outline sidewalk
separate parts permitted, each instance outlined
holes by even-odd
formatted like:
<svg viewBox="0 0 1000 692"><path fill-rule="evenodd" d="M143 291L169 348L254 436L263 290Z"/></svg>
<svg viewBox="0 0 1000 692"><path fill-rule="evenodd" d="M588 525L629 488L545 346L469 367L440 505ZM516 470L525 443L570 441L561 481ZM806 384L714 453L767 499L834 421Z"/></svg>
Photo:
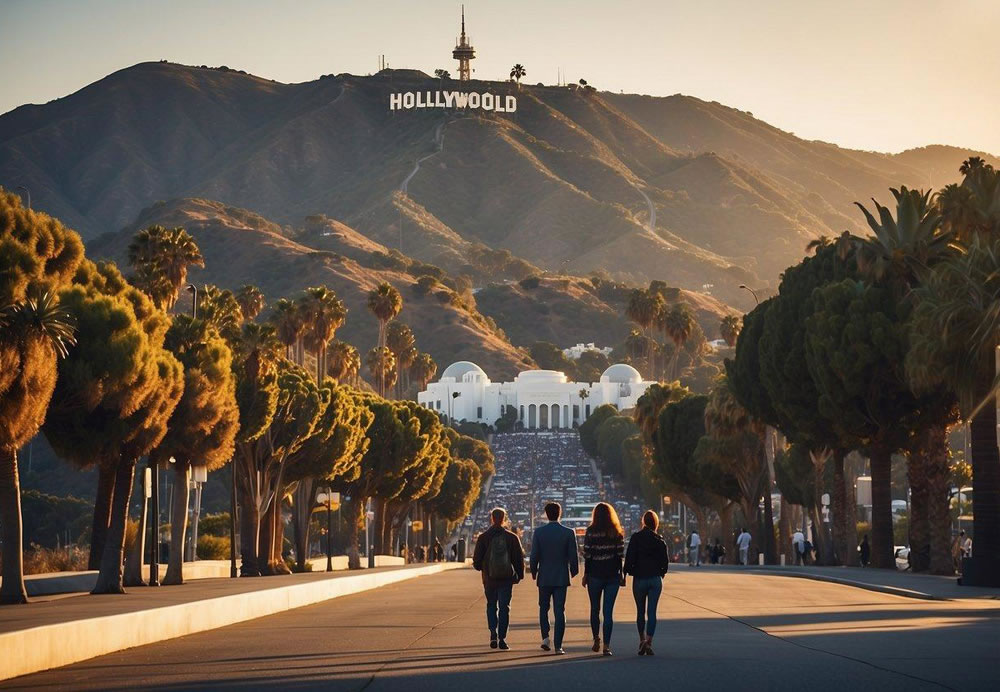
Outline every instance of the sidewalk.
<svg viewBox="0 0 1000 692"><path fill-rule="evenodd" d="M878 592L924 600L987 599L1000 599L1000 589L959 586L956 577L912 573L908 571L853 567L793 566L775 566L703 565L697 568L688 568L686 563L683 568L705 570L742 570L754 573L811 579L846 585Z"/></svg>
<svg viewBox="0 0 1000 692"><path fill-rule="evenodd" d="M0 607L0 649L5 653L0 659L0 680L60 666L116 651L237 623L417 577L465 567L463 563L437 563L344 572L295 574L269 577L204 579L178 586L132 587L126 595L100 595L78 594L18 606Z"/></svg>

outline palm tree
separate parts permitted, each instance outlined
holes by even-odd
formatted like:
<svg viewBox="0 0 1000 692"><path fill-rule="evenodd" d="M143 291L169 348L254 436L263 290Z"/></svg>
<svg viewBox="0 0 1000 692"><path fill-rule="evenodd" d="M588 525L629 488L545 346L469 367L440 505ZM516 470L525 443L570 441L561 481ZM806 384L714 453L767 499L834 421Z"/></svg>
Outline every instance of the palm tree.
<svg viewBox="0 0 1000 692"><path fill-rule="evenodd" d="M627 318L639 326L643 335L648 336L649 327L655 323L658 317L663 311L665 307L665 302L660 294L641 289L634 289L630 295L625 312ZM647 351L645 355L647 362L647 368L651 369L651 344L647 344Z"/></svg>
<svg viewBox="0 0 1000 692"><path fill-rule="evenodd" d="M391 351L386 347L375 347L369 351L366 357L366 364L371 375L378 382L385 388L390 387L394 384L397 376L396 364L395 359Z"/></svg>
<svg viewBox="0 0 1000 692"><path fill-rule="evenodd" d="M385 348L386 327L388 323L398 315L402 308L402 297L396 288L387 282L383 282L369 293L367 302L368 308L379 322L379 331L377 348L381 349ZM380 379L378 383L380 396L385 396L386 383ZM379 368L380 373L386 373L386 368Z"/></svg>
<svg viewBox="0 0 1000 692"><path fill-rule="evenodd" d="M400 375L397 380L396 398L400 398L401 394L399 390L403 379L402 375L406 372L416 356L415 337L410 327L400 322L394 321L388 325L386 332L386 345L394 355Z"/></svg>
<svg viewBox="0 0 1000 692"><path fill-rule="evenodd" d="M58 305L54 294L46 291L29 297L0 311L0 360L4 365L0 378L0 521L3 533L3 579L0 588L0 604L26 603L27 599L23 578L22 525L17 457L17 450L29 441L41 427L56 383L57 373L56 361L67 354L69 347L75 343L71 317Z"/></svg>
<svg viewBox="0 0 1000 692"><path fill-rule="evenodd" d="M588 388L581 388L577 394L581 402L580 407L580 419L581 423L586 419L585 412L585 402L590 396L590 392Z"/></svg>
<svg viewBox="0 0 1000 692"><path fill-rule="evenodd" d="M277 331L277 336L281 343L285 345L287 357L296 362L300 362L299 345L307 327L302 310L299 305L289 299L281 298L275 304L271 319Z"/></svg>
<svg viewBox="0 0 1000 692"><path fill-rule="evenodd" d="M518 83L518 87L520 85L520 81L526 74L526 70L523 65L519 64L515 64L512 68L510 72L510 78Z"/></svg>
<svg viewBox="0 0 1000 692"><path fill-rule="evenodd" d="M345 342L335 340L330 343L327 350L327 375L339 383L350 377L352 373L356 374L360 366L358 351L351 345Z"/></svg>
<svg viewBox="0 0 1000 692"><path fill-rule="evenodd" d="M941 216L930 200L931 191L910 190L903 186L891 189L896 202L896 215L873 199L879 218L875 218L862 204L855 203L863 213L874 235L860 241L856 255L859 271L879 283L888 277L902 282L903 295L932 268L933 264L949 253L954 234L942 229Z"/></svg>
<svg viewBox="0 0 1000 692"><path fill-rule="evenodd" d="M677 378L676 370L682 348L687 341L695 327L695 319L690 307L685 303L676 303L662 314L658 321L658 325L664 333L673 343L674 347L668 376L671 381Z"/></svg>
<svg viewBox="0 0 1000 692"><path fill-rule="evenodd" d="M679 401L692 393L686 388L681 386L677 381L669 384L652 384L639 398L634 409L633 416L647 446L652 446L653 437L657 428L659 416L664 407L671 403Z"/></svg>
<svg viewBox="0 0 1000 692"><path fill-rule="evenodd" d="M990 168L989 164L986 164L984 158L977 156L971 156L962 163L959 169L960 173L964 176L977 173L985 168Z"/></svg>
<svg viewBox="0 0 1000 692"><path fill-rule="evenodd" d="M187 271L190 266L204 267L204 259L194 239L181 227L166 229L158 224L139 231L130 243L128 250L129 262L136 271L138 284L154 301L160 309L171 310L176 303L180 290L187 282Z"/></svg>
<svg viewBox="0 0 1000 692"><path fill-rule="evenodd" d="M298 305L305 325L305 335L309 346L316 356L316 372L317 382L322 381L322 376L326 369L325 358L327 346L334 336L338 328L343 325L347 314L347 309L334 292L324 286L307 288Z"/></svg>
<svg viewBox="0 0 1000 692"><path fill-rule="evenodd" d="M943 385L957 395L963 419L970 425L973 480L973 504L975 547L972 569L963 574L963 584L1000 584L1000 453L997 446L996 375L996 346L1000 341L1000 239L974 234L968 248L944 260L914 291L916 302L912 318L911 343L906 359L906 372L917 391L930 391Z"/></svg>
<svg viewBox="0 0 1000 692"><path fill-rule="evenodd" d="M437 366L429 353L419 353L414 359L410 367L410 374L419 384L421 390L426 389L427 384L435 375L437 371Z"/></svg>
<svg viewBox="0 0 1000 692"><path fill-rule="evenodd" d="M262 312L265 306L265 298L259 287L248 284L241 287L236 295L236 300L238 301L244 321L251 322Z"/></svg>
<svg viewBox="0 0 1000 692"><path fill-rule="evenodd" d="M735 315L728 315L722 318L720 326L720 334L730 348L735 347L739 333L741 329L741 318Z"/></svg>
<svg viewBox="0 0 1000 692"><path fill-rule="evenodd" d="M982 234L993 235L1000 234L1000 172L987 164L976 164L971 166L963 165L964 179L958 188L948 186L939 193L937 202L946 223L954 232L959 241L968 244L973 236ZM965 163L971 162L979 157L973 157Z"/></svg>

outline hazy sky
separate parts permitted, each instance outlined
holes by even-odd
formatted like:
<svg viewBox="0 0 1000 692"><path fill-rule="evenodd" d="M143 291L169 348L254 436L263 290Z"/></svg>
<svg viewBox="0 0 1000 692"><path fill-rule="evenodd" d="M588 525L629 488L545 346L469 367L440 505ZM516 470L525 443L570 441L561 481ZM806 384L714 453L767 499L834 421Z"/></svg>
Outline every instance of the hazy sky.
<svg viewBox="0 0 1000 692"><path fill-rule="evenodd" d="M471 0L466 3L467 27L479 56L473 63L476 78L504 78L515 61L526 65L528 82L555 83L558 67L573 81L583 77L599 89L664 95L683 93L732 105L804 138L828 140L846 146L892 152L929 143L946 143L1000 153L1000 0L687 0ZM164 59L187 64L225 65L284 82L308 81L327 73L366 74L377 70L377 55L385 53L392 67L458 70L449 53L459 30L459 2L432 0L285 0L187 0L114 2L109 0L0 0L0 114L24 103L43 103L70 93L114 71L141 61Z"/></svg>

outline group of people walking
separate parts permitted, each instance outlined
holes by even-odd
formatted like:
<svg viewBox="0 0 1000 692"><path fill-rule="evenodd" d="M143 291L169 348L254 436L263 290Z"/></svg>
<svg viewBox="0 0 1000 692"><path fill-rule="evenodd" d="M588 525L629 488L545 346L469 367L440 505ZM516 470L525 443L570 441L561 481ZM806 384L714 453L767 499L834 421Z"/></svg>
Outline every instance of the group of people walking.
<svg viewBox="0 0 1000 692"><path fill-rule="evenodd" d="M669 561L667 546L657 532L659 517L651 509L642 516L642 529L632 534L626 551L624 531L615 510L610 504L602 502L595 506L584 537L584 565L581 583L587 590L590 602L590 621L593 638L592 651L611 657L610 643L614 625L613 608L620 588L626 586L626 576L632 576L632 590L637 609L638 655L653 655L652 642L656 627L656 611ZM576 536L573 530L560 523L561 505L552 501L544 507L548 522L534 530L528 564L530 573L538 588L541 649L562 656L566 625L565 608L568 588L580 570ZM518 536L505 528L506 512L501 507L491 511L491 527L479 536L474 550L473 567L482 573L486 604L487 623L490 633L490 649L508 650L509 609L514 585L523 580L525 575L524 553ZM554 616L554 628L550 622L550 610Z"/></svg>

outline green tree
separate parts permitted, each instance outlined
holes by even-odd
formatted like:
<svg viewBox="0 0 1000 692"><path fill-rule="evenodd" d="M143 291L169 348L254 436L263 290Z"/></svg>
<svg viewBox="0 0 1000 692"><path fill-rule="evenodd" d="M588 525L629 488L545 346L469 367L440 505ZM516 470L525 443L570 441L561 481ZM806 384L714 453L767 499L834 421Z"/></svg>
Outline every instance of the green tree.
<svg viewBox="0 0 1000 692"><path fill-rule="evenodd" d="M606 472L620 477L623 476L623 468L622 445L625 440L640 431L631 416L615 415L607 418L597 428L595 433L597 444L597 455L601 468Z"/></svg>
<svg viewBox="0 0 1000 692"><path fill-rule="evenodd" d="M396 398L400 398L402 394L401 388L404 377L417 356L415 337L410 327L398 321L394 321L387 326L386 335L386 345L393 354L398 370Z"/></svg>
<svg viewBox="0 0 1000 692"><path fill-rule="evenodd" d="M667 378L674 381L677 376L677 365L681 351L695 329L696 323L690 307L685 303L676 303L661 313L657 321L657 326L663 331L665 335L673 344L673 352L670 363L667 369Z"/></svg>
<svg viewBox="0 0 1000 692"><path fill-rule="evenodd" d="M420 353L416 355L410 368L410 375L418 382L420 390L426 389L427 384L435 375L437 371L437 366L430 354L426 353Z"/></svg>
<svg viewBox="0 0 1000 692"><path fill-rule="evenodd" d="M482 476L479 466L470 459L458 457L450 460L440 490L434 498L428 502L428 509L438 516L450 523L459 521L468 515L479 496Z"/></svg>
<svg viewBox="0 0 1000 692"><path fill-rule="evenodd" d="M369 292L367 300L368 309L377 319L379 326L377 349L384 349L386 345L386 325L401 312L403 304L402 298L398 290L388 282L383 282ZM379 368L378 393L385 397L386 385L384 377L388 372L388 368L383 365Z"/></svg>
<svg viewBox="0 0 1000 692"><path fill-rule="evenodd" d="M613 405L607 404L603 404L592 411L590 416L579 426L579 432L581 444L585 452L592 457L598 457L598 445L597 430L604 421L609 418L618 415L618 411Z"/></svg>
<svg viewBox="0 0 1000 692"><path fill-rule="evenodd" d="M740 318L735 315L727 315L722 318L720 325L720 335L730 348L735 347L741 328Z"/></svg>
<svg viewBox="0 0 1000 692"><path fill-rule="evenodd" d="M17 451L35 435L42 424L56 383L57 360L72 338L71 324L53 299L57 291L69 284L83 256L83 247L78 235L47 215L21 207L20 198L0 188L0 523L3 533L3 581L0 587L0 603L24 603L27 599L23 579L21 511Z"/></svg>
<svg viewBox="0 0 1000 692"><path fill-rule="evenodd" d="M243 320L247 322L253 322L266 306L266 301L263 293L257 286L249 284L241 286L236 295L236 299L239 304Z"/></svg>
<svg viewBox="0 0 1000 692"><path fill-rule="evenodd" d="M184 392L167 425L167 432L160 445L149 455L154 467L160 467L173 456L175 462L171 465L175 476L169 561L163 584L183 584L183 548L186 531L189 499L189 478L192 467L203 467L210 472L220 468L232 458L239 425L239 412L232 366L232 353L227 343L210 323L184 315L178 315L166 333L165 346L184 367Z"/></svg>

